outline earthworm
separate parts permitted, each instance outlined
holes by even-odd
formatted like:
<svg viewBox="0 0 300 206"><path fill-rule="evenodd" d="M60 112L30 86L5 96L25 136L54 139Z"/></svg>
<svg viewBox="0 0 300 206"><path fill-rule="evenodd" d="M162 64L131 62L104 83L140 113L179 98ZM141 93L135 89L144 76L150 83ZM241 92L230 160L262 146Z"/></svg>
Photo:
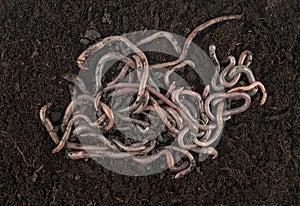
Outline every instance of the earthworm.
<svg viewBox="0 0 300 206"><path fill-rule="evenodd" d="M143 150L134 152L129 152L133 155L142 155L150 153L155 147L157 143L158 142L154 139L155 140L151 140L149 146L147 147Z"/></svg>
<svg viewBox="0 0 300 206"><path fill-rule="evenodd" d="M143 157L133 157L133 160L137 162L138 163L144 164L148 164L155 161L161 157L163 155L165 155L166 156L167 164L170 170L177 172L182 170L187 167L187 164L185 162L178 166L175 166L175 162L172 153L167 149L162 149L164 150L160 150L157 154L152 155L148 157L149 156Z"/></svg>
<svg viewBox="0 0 300 206"><path fill-rule="evenodd" d="M204 108L206 114L211 120L215 120L215 118L213 114L211 113L210 108L210 103L213 99L236 98L241 98L245 100L244 104L243 105L236 108L230 109L223 112L224 117L226 117L237 114L243 112L249 108L251 102L251 98L248 94L240 92L232 92L228 93L215 93L209 96L208 97L205 101Z"/></svg>
<svg viewBox="0 0 300 206"><path fill-rule="evenodd" d="M246 50L244 51L240 54L240 55L238 63L239 67L241 65L246 65L247 67L251 64L252 60L252 54L253 56L252 52L248 51L250 50ZM246 59L246 63L245 61Z"/></svg>
<svg viewBox="0 0 300 206"><path fill-rule="evenodd" d="M214 131L214 133L206 140L205 138L205 141L201 141L196 138L194 138L194 143L199 146L201 147L205 147L209 146L215 142L220 136L222 132L224 126L223 117L224 102L220 102L217 107L216 118L216 123L217 127Z"/></svg>
<svg viewBox="0 0 300 206"><path fill-rule="evenodd" d="M83 145L78 143L70 142L66 142L65 147L65 148L70 149L80 150L89 151L94 151L107 150L107 147L106 146L102 146L88 145Z"/></svg>
<svg viewBox="0 0 300 206"><path fill-rule="evenodd" d="M211 80L211 85L213 90L217 91L221 91L223 88L222 86L218 85L217 86L217 81L219 76L220 70L220 64L217 58L216 53L216 46L214 45L210 45L209 48L209 55L215 66L215 71L214 75Z"/></svg>
<svg viewBox="0 0 300 206"><path fill-rule="evenodd" d="M210 84L206 85L203 91L202 96L203 99L206 99L209 94L210 90L210 85L208 85Z"/></svg>
<svg viewBox="0 0 300 206"><path fill-rule="evenodd" d="M63 136L60 141L56 148L53 149L52 152L53 153L59 152L65 145L68 140L69 137L71 132L71 128L73 125L74 121L75 120L71 119L68 124L63 135Z"/></svg>
<svg viewBox="0 0 300 206"><path fill-rule="evenodd" d="M141 151L147 148L145 147L147 146L141 145L143 146L127 146L125 145L121 142L115 139L111 140L120 148L125 151L128 152L134 152Z"/></svg>
<svg viewBox="0 0 300 206"><path fill-rule="evenodd" d="M40 114L39 112L40 118L43 124L46 128L46 129L48 132L50 136L54 142L55 144L59 144L60 141L58 136L56 132L55 133L54 128L52 122L51 123L50 119L46 118L46 114L47 110L52 104L53 103L47 103L47 104L43 106L40 110Z"/></svg>
<svg viewBox="0 0 300 206"><path fill-rule="evenodd" d="M228 75L228 76L230 79L237 75L239 73L245 73L250 84L253 84L251 83L255 82L255 78L253 73L251 69L248 67L244 65L239 65L241 66L236 66L231 69ZM257 93L258 89L256 88L254 88L250 93L251 96L253 96Z"/></svg>
<svg viewBox="0 0 300 206"><path fill-rule="evenodd" d="M183 154L188 157L190 163L188 168L187 168L183 170L182 170L175 175L175 179L177 179L181 178L187 174L191 172L196 165L195 159L194 158L192 154L188 151L184 149L178 147L172 146L168 146L165 148L170 149L171 149L179 152Z"/></svg>
<svg viewBox="0 0 300 206"><path fill-rule="evenodd" d="M138 46L148 43L158 38L166 38L172 45L178 54L179 53L181 52L181 48L178 45L178 43L174 36L168 32L160 31L161 32L157 32L143 39L138 41L136 44Z"/></svg>
<svg viewBox="0 0 300 206"><path fill-rule="evenodd" d="M180 56L177 60L174 61L157 64L152 66L154 68L164 68L176 65L177 64L184 60L188 52L188 50L192 41L196 36L199 32L205 29L214 24L225 21L230 20L234 20L234 19L238 20L242 18L242 15L232 15L228 16L223 16L212 19L196 27L189 35L186 41L185 41L183 49Z"/></svg>
<svg viewBox="0 0 300 206"><path fill-rule="evenodd" d="M266 102L267 94L266 90L264 86L261 82L257 81L256 81L251 84L252 85L247 86L243 86L234 88L228 91L228 93L229 93L241 90L243 91L247 91L251 90L256 87L259 86L262 91L263 96L261 100L260 105L262 105Z"/></svg>

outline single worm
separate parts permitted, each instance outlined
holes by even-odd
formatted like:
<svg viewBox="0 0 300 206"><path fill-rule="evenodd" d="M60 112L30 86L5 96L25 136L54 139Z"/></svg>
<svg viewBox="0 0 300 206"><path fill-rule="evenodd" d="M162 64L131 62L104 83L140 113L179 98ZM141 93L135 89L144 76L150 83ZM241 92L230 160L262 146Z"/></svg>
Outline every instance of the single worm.
<svg viewBox="0 0 300 206"><path fill-rule="evenodd" d="M56 153L60 151L65 145L68 140L69 137L71 132L71 128L73 125L74 121L75 120L71 119L68 124L62 138L57 146L57 147L52 150L52 153Z"/></svg>
<svg viewBox="0 0 300 206"><path fill-rule="evenodd" d="M228 93L234 92L237 91L245 91L254 90L252 89L256 87L259 86L262 92L263 96L261 100L260 105L263 105L266 101L267 97L267 93L265 88L263 84L261 82L257 81L256 81L251 84L252 85L247 86L243 86L234 88L228 91Z"/></svg>
<svg viewBox="0 0 300 206"><path fill-rule="evenodd" d="M127 146L125 145L121 142L115 139L111 140L121 149L127 152L134 152L141 151L146 149L146 146L145 145L139 146Z"/></svg>
<svg viewBox="0 0 300 206"><path fill-rule="evenodd" d="M185 162L184 162L180 165L179 166L175 166L175 162L171 152L167 149L162 149L164 150L161 150L156 154L150 156L142 157L133 157L133 160L138 163L143 164L150 164L150 163L155 161L159 159L162 155L165 155L166 157L167 164L170 170L176 172L180 171L187 167L188 164Z"/></svg>
<svg viewBox="0 0 300 206"><path fill-rule="evenodd" d="M83 145L78 143L70 142L66 142L65 147L65 148L70 149L80 150L89 151L96 151L107 150L107 147L106 146L102 146L88 145Z"/></svg>
<svg viewBox="0 0 300 206"><path fill-rule="evenodd" d="M46 116L47 109L53 104L51 103L47 103L47 104L43 106L40 110L40 111L39 115L42 122L48 132L50 136L54 142L55 144L59 144L60 141L58 136L56 132L55 133L53 125L52 123Z"/></svg>
<svg viewBox="0 0 300 206"><path fill-rule="evenodd" d="M214 45L210 45L209 48L209 55L212 61L215 66L215 71L214 75L211 80L211 85L213 90L217 91L221 91L223 88L222 86L218 85L217 86L217 81L219 76L220 70L220 64L217 58L216 53L216 46Z"/></svg>
<svg viewBox="0 0 300 206"><path fill-rule="evenodd" d="M212 19L198 26L191 32L187 38L187 40L185 41L183 49L179 58L178 59L174 61L157 64L152 66L154 68L165 68L176 65L177 64L184 60L188 52L188 50L192 41L196 36L199 32L209 27L210 26L215 24L221 22L229 20L238 20L242 18L242 15L232 15L228 16L223 16Z"/></svg>
<svg viewBox="0 0 300 206"><path fill-rule="evenodd" d="M188 157L190 164L189 162L189 167L188 167L185 169L179 172L175 175L175 179L177 179L181 178L192 171L196 165L196 162L192 154L188 151L184 149L178 147L172 146L168 146L165 148L177 151L183 154Z"/></svg>

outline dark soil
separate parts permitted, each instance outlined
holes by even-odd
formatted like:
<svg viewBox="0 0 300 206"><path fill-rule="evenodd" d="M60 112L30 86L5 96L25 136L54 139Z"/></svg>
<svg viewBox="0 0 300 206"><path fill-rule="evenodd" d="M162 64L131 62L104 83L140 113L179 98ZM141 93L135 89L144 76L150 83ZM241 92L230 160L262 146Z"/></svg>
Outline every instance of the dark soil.
<svg viewBox="0 0 300 206"><path fill-rule="evenodd" d="M0 180L0 205L202 205L300 205L300 178L299 174L300 144L300 107L299 94L300 86L299 51L300 9L299 2L291 0L243 1L195 1L173 1L169 0L151 1L87 1L55 1L59 3L42 3L38 1L0 1L0 90L0 163L1 167ZM198 171L194 171L178 181L173 179L174 173L167 171L162 174L140 177L123 176L104 169L94 161L76 161L68 159L63 151L56 154L51 154L54 144L39 119L39 110L46 102L53 102L50 118L59 120L70 99L68 85L60 76L65 73L77 73L76 58L86 47L79 42L86 30L93 25L102 37L147 29L155 29L169 31L185 36L200 23L219 16L244 13L243 20L222 23L211 27L198 35L194 42L207 51L208 44L215 43L221 60L231 53L237 57L245 49L251 50L255 56L251 67L259 81L263 82L268 92L268 98L265 105L259 106L259 95L254 99L250 109L226 122L226 127L218 147L219 157L213 160L208 159L199 165ZM42 165L45 167L37 174L37 181L32 181L34 171ZM110 16L108 21L102 22L105 10Z"/></svg>

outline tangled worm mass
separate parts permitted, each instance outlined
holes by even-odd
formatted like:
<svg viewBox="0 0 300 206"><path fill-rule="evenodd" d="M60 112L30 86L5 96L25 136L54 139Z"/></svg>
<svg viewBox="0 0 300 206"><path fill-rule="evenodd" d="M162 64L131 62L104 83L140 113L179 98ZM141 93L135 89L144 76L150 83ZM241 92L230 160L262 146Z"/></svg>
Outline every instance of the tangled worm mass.
<svg viewBox="0 0 300 206"><path fill-rule="evenodd" d="M262 96L260 102L261 106L265 103L267 94L263 84L256 80L250 66L253 54L249 51L242 52L237 60L232 56L228 56L226 60L221 64L217 58L215 45L211 45L208 52L215 72L209 84L204 85L201 93L181 85L173 77L177 71L181 71L185 68L193 68L197 66L193 61L187 58L187 54L193 39L202 30L214 24L224 21L241 19L241 15L230 15L216 18L202 24L195 28L186 39L182 49L178 44L175 38L167 32L158 32L140 40L135 44L123 36L110 36L87 48L78 58L77 63L82 72L88 72L89 68L86 64L88 58L113 43L120 42L132 51L130 55L125 56L117 52L104 53L97 62L93 80L95 87L91 93L84 80L73 74L64 75L63 78L73 83L72 91L75 96L66 108L59 130L55 128L46 114L52 103L48 103L40 109L40 118L56 146L51 152L55 153L65 148L70 159L100 158L119 159L130 159L136 164L145 167L158 160L165 162L168 168L176 173L175 180L191 172L196 165L196 156L202 157L209 156L216 159L218 152L214 148L221 135L224 124L231 116L246 111L250 106L252 97L259 94ZM173 48L177 52L179 57L173 61L149 65L147 56L139 47L144 44L157 41L160 37L165 39ZM117 62L117 71L109 81L105 77L104 66L107 62L113 60ZM159 79L155 72L163 69L167 71ZM84 139L84 143L77 138Z"/></svg>

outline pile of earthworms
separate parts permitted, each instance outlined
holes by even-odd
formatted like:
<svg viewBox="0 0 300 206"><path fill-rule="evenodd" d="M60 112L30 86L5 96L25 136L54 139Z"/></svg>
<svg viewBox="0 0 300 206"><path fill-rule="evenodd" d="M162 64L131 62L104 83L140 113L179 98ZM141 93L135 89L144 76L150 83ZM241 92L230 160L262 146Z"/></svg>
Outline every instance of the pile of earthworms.
<svg viewBox="0 0 300 206"><path fill-rule="evenodd" d="M47 104L40 109L40 118L56 145L52 152L55 153L66 147L68 157L72 159L101 158L122 159L129 158L138 165L147 165L158 160L163 160L169 169L176 172L175 179L182 177L194 169L196 165L195 155L211 155L214 159L218 154L214 146L219 139L225 122L233 115L243 112L250 107L252 96L256 95L260 87L262 98L260 104L264 104L267 96L266 91L262 83L256 80L249 66L252 60L252 54L248 51L243 51L237 60L232 56L228 56L227 62L220 64L215 53L216 48L212 44L209 48L209 56L214 66L215 73L210 83L205 86L201 94L187 87L179 86L178 82L172 81L170 77L187 66L191 67L195 66L192 61L186 58L191 42L200 31L216 23L228 20L241 19L240 14L215 18L196 27L187 38L181 51L179 58L173 61L149 65L147 55L138 48L142 44L154 41L160 38L166 38L174 47L178 46L168 32L159 32L143 39L135 44L123 36L110 36L87 48L78 58L77 63L83 74L87 69L86 62L89 57L100 51L109 44L115 42L121 42L132 51L131 55L123 57L117 53L106 53L98 60L95 71L94 80L95 89L92 93L86 92L89 90L81 78L71 75L65 75L64 78L71 81L75 84L73 90L76 94L66 109L59 129L55 128L46 113L52 103ZM120 67L117 74L109 81L104 81L103 65L114 59L118 60ZM151 72L162 68L167 70L162 78L165 89L161 89L157 80L151 76ZM121 134L130 134L137 135L131 139ZM131 77L128 71L136 71ZM89 116L87 110L92 111ZM82 136L79 142L78 136ZM157 134L156 130L161 130ZM81 139L85 139L84 144Z"/></svg>

